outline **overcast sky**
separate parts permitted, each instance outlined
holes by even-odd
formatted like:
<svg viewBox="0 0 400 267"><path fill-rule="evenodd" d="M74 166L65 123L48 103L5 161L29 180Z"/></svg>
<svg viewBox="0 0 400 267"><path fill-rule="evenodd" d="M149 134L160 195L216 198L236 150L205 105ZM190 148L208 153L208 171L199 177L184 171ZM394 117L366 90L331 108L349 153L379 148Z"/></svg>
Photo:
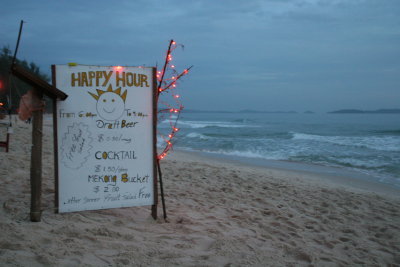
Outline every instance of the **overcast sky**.
<svg viewBox="0 0 400 267"><path fill-rule="evenodd" d="M194 64L193 71L185 78L180 91L184 106L188 109L233 110L241 109L314 111L321 112L345 108L371 109L386 108L400 108L400 0L210 0L163 1L159 0L101 1L36 1L0 0L2 5L0 19L0 46L8 45L14 50L20 19L26 20L18 57L37 63L43 71L50 73L50 65L74 62L85 64L151 66L162 63L169 39L173 39L185 45L185 50L176 50L174 62L180 69Z"/></svg>

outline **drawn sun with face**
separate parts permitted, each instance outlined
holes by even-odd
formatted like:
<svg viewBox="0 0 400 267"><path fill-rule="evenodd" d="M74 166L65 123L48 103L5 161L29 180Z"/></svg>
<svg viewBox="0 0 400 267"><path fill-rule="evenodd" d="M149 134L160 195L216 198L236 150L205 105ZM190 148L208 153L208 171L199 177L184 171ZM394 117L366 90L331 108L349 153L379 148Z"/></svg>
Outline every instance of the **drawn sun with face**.
<svg viewBox="0 0 400 267"><path fill-rule="evenodd" d="M121 117L125 109L125 102L127 94L126 89L121 95L121 87L113 91L110 84L106 92L100 89L96 89L98 95L88 92L93 98L97 100L96 108L99 116L103 119L109 121L115 121Z"/></svg>

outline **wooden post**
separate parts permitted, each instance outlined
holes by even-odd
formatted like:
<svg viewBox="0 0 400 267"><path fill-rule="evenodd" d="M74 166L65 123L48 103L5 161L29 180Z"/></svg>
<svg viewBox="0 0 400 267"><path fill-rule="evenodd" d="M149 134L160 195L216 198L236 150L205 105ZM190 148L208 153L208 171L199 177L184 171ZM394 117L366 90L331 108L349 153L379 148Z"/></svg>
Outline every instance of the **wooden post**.
<svg viewBox="0 0 400 267"><path fill-rule="evenodd" d="M154 203L151 208L151 215L155 221L157 218L158 196L157 165L157 160L158 162L157 155L157 119L158 114L157 105L157 99L158 91L156 75L156 68L153 68L152 72L153 80L153 158L154 162L153 167L153 176L154 178L153 185Z"/></svg>
<svg viewBox="0 0 400 267"><path fill-rule="evenodd" d="M59 179L58 172L59 168L58 163L58 129L57 108L57 99L53 98L53 130L53 138L54 160L54 169L55 185L54 183L55 189L55 213L59 213L59 190L58 192L59 184ZM52 64L51 68L52 72L52 85L56 87L56 66Z"/></svg>
<svg viewBox="0 0 400 267"><path fill-rule="evenodd" d="M32 222L41 222L41 208L42 166L42 141L43 119L43 111L41 106L42 102L43 94L35 89L33 95L33 101L35 109L32 116L33 117L32 128L32 140L31 163L31 175L30 179L31 187L31 203L30 218Z"/></svg>

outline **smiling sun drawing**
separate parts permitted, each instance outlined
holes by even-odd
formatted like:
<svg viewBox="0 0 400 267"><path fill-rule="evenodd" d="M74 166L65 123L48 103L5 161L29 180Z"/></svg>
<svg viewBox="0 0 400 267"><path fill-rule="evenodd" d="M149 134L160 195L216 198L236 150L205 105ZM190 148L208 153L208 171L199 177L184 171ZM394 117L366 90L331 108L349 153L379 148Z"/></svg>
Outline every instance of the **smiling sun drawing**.
<svg viewBox="0 0 400 267"><path fill-rule="evenodd" d="M127 94L126 89L121 95L121 87L120 87L113 91L110 84L106 92L100 89L96 89L98 95L88 92L93 98L97 100L96 108L99 116L105 120L109 121L113 121L119 119L122 115L125 109L125 102Z"/></svg>

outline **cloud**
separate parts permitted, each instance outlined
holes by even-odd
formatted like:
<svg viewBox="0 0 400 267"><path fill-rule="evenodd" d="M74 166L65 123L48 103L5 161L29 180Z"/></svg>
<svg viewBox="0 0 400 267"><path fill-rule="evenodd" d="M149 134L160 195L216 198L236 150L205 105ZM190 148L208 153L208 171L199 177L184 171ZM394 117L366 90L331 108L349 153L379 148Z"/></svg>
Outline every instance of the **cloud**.
<svg viewBox="0 0 400 267"><path fill-rule="evenodd" d="M108 65L154 65L162 61L169 38L185 44L185 50L176 50L176 65L180 67L195 65L191 75L185 79L186 105L198 105L202 93L214 91L215 97L222 97L232 90L238 93L238 99L232 94L232 101L240 103L240 90L253 90L245 96L258 95L255 101L271 95L262 94L266 87L276 89L276 101L271 101L271 105L280 105L278 99L290 98L290 92L305 92L311 94L312 90L332 90L338 93L337 99L345 96L346 85L364 93L359 96L365 98L365 105L372 104L371 97L374 88L392 93L400 83L395 71L400 69L399 57L400 37L400 1L396 0L270 0L200 1L122 0L117 2L101 1L18 1L4 0L2 4L8 7L7 12L0 17L2 44L8 44L13 48L17 35L20 18L26 20L20 49L19 56L36 62L44 69L49 69L49 64L63 64L69 62ZM358 104L363 99L349 99ZM322 104L330 100L320 98ZM381 105L385 105L383 98L379 98ZM218 103L217 98L211 103ZM227 102L220 98L220 103ZM249 98L246 103L252 104Z"/></svg>

